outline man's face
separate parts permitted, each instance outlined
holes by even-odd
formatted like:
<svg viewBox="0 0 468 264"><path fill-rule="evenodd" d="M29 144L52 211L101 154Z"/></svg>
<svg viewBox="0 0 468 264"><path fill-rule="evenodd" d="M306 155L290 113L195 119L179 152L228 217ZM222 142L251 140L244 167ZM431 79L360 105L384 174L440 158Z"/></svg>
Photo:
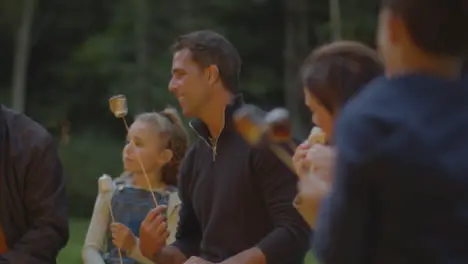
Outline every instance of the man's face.
<svg viewBox="0 0 468 264"><path fill-rule="evenodd" d="M208 79L204 71L192 60L190 49L183 49L175 53L174 53L172 65L172 77L169 84L169 91L175 95L180 105L185 116L198 117L205 103L209 98L209 92L210 86L208 82Z"/></svg>

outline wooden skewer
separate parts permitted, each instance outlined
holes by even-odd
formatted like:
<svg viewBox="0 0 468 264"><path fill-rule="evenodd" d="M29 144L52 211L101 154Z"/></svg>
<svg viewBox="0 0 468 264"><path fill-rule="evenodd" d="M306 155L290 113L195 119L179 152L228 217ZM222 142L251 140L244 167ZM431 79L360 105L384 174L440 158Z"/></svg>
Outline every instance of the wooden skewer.
<svg viewBox="0 0 468 264"><path fill-rule="evenodd" d="M146 170L144 166L140 156L138 152L136 152L137 159L144 175L149 188L151 194L153 199L153 201L156 207L158 206L158 203L152 188L151 182L146 172ZM122 115L122 119L126 128L127 132L129 131L129 127L127 122L124 115L123 117ZM131 145L132 143L135 148L136 146L133 140L131 140Z"/></svg>
<svg viewBox="0 0 468 264"><path fill-rule="evenodd" d="M112 223L116 223L112 208L112 205L111 200L113 199L110 199L109 202L109 207L111 218ZM120 248L116 248L118 249L118 253L120 262L120 264L123 264L123 258L122 253Z"/></svg>
<svg viewBox="0 0 468 264"><path fill-rule="evenodd" d="M129 131L129 127L125 117L127 113L127 108L126 99L124 95L118 95L110 98L109 101L110 108L114 115L118 118L122 118L125 127L127 132ZM151 194L155 207L159 206L155 195L145 168L143 164L142 160L138 152L136 152L137 159L141 168L148 185ZM111 199L109 203L110 214L112 219L112 223L115 223L115 220L112 208ZM120 248L118 248L118 252L120 260L120 264L124 264L123 263L122 253ZM135 147L137 146L132 139L131 144Z"/></svg>
<svg viewBox="0 0 468 264"><path fill-rule="evenodd" d="M281 161L289 168L295 173L297 173L296 172L292 163L292 159L290 154L285 150L279 146L275 144L272 143L268 146L270 146L270 148Z"/></svg>
<svg viewBox="0 0 468 264"><path fill-rule="evenodd" d="M288 143L289 146L293 152L295 152L297 147L297 146L291 139Z"/></svg>

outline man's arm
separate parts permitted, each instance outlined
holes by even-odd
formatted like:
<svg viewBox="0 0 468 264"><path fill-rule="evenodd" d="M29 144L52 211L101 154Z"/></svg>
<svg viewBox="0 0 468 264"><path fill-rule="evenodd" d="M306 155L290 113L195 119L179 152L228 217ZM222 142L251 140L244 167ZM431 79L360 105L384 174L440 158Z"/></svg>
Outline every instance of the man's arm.
<svg viewBox="0 0 468 264"><path fill-rule="evenodd" d="M202 236L201 228L192 205L192 201L189 188L191 186L193 166L195 155L194 151L196 147L195 143L185 157L180 167L180 170L178 182L178 191L181 202L181 207L179 213L179 221L176 234L176 241L171 245L166 246L155 255L152 259L155 263L162 264L183 264L189 257L199 255L200 244Z"/></svg>
<svg viewBox="0 0 468 264"><path fill-rule="evenodd" d="M182 195L179 188L179 192L182 202L179 214L179 223L177 228L176 241L171 245L165 246L153 256L152 261L158 264L183 264L189 257L199 255L199 251L201 238L201 230L194 212L190 201L182 198Z"/></svg>
<svg viewBox="0 0 468 264"><path fill-rule="evenodd" d="M369 252L373 246L372 236L375 223L374 214L377 200L375 177L379 171L385 170L385 165L381 162L382 156L383 138L374 123L369 119L355 115L351 117L344 116L338 126L336 140L338 153L335 171L335 181L330 195L324 202L314 237L314 249L319 260L325 264L355 264L368 263Z"/></svg>
<svg viewBox="0 0 468 264"><path fill-rule="evenodd" d="M308 225L293 206L293 201L297 193L297 177L287 166L282 163L268 147L264 146L252 150L252 158L255 176L261 186L266 204L269 208L274 225L274 229L261 240L255 247L242 252L223 262L223 264L259 264L263 263L274 264L284 264L286 259L290 263L298 263L302 262L309 247L311 231Z"/></svg>
<svg viewBox="0 0 468 264"><path fill-rule="evenodd" d="M32 148L28 153L24 153L24 155L30 155L30 162L24 170L25 184L24 204L26 208L26 212L30 228L24 235L7 253L0 256L0 262L37 264L41 263L55 263L59 251L64 247L68 240L69 235L67 213L67 201L65 181L63 173L62 165L59 158L57 149L53 141L52 137L48 135L44 140Z"/></svg>
<svg viewBox="0 0 468 264"><path fill-rule="evenodd" d="M163 247L158 253L157 252L151 260L155 263L160 264L183 264L187 259L180 249L177 247L170 245Z"/></svg>

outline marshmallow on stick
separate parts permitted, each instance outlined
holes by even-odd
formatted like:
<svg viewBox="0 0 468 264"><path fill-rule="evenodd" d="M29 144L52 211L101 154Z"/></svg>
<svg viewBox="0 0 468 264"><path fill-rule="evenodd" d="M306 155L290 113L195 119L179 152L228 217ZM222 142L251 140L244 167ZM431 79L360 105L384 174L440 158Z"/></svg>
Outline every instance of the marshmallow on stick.
<svg viewBox="0 0 468 264"><path fill-rule="evenodd" d="M259 144L262 140L266 131L266 127L263 120L264 116L260 110L250 105L246 105L238 110L234 113L234 124L236 129L239 133L244 139L249 144L253 146Z"/></svg>
<svg viewBox="0 0 468 264"><path fill-rule="evenodd" d="M310 145L317 144L325 144L326 142L326 138L325 134L321 128L317 126L311 130L311 131L308 138L308 142Z"/></svg>
<svg viewBox="0 0 468 264"><path fill-rule="evenodd" d="M129 131L129 127L126 120L126 116L128 113L128 109L126 97L125 95L114 95L116 96L112 96L109 100L109 106L111 111L115 116L116 118L120 118L122 119L124 124L127 131L128 132ZM149 189L152 190L151 182L147 174L141 158L137 151L136 155L138 163L139 161L140 167L146 179ZM155 192L150 192L152 196L154 203L157 208L158 204L155 194L153 193ZM129 141L133 144L135 144L134 140Z"/></svg>
<svg viewBox="0 0 468 264"><path fill-rule="evenodd" d="M108 195L108 194L113 192L115 188L114 183L112 179L109 175L105 174L104 174L99 178L98 182L99 190L99 195ZM108 203L109 211L112 223L116 223L116 220L113 212L112 205L111 200L112 202L112 198L109 198ZM120 263L121 264L123 264L122 252L120 248L118 248L118 252Z"/></svg>
<svg viewBox="0 0 468 264"><path fill-rule="evenodd" d="M234 120L235 128L248 144L253 146L263 143L261 142L267 143L270 148L280 160L281 160L294 172L291 156L287 151L278 145L280 143L289 143L294 151L296 147L291 139L290 123L288 119L289 117L287 110L281 109L275 109L270 112L266 113L255 107L247 105L237 110L234 114Z"/></svg>
<svg viewBox="0 0 468 264"><path fill-rule="evenodd" d="M325 152L329 154L321 157L317 161L317 157L313 158L312 157L315 153L316 149L312 147L308 152L306 158L310 160L314 160L311 165L311 167L310 174L319 173L320 170L322 172L320 173L325 173L330 170L331 163L327 165L325 165L329 162L324 162L331 158L332 160L331 153ZM322 129L318 127L314 127L311 132L309 136L307 141L310 146L317 144L324 145L325 145L326 141L326 136Z"/></svg>

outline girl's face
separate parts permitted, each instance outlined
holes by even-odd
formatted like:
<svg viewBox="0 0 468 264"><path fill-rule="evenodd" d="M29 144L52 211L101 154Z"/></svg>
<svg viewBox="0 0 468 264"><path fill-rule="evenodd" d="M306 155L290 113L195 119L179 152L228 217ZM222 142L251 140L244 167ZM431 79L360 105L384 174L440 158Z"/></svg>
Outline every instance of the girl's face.
<svg viewBox="0 0 468 264"><path fill-rule="evenodd" d="M141 173L142 169L140 164L139 157L147 173L149 173L161 169L163 165L170 161L172 157L172 152L165 148L161 139L152 124L136 120L130 127L127 136L127 142L123 150L122 157L125 170L132 173Z"/></svg>
<svg viewBox="0 0 468 264"><path fill-rule="evenodd" d="M331 137L333 132L334 116L325 108L315 96L306 89L304 89L305 97L305 103L307 107L308 107L312 114L312 122L321 128L325 132L327 140Z"/></svg>

